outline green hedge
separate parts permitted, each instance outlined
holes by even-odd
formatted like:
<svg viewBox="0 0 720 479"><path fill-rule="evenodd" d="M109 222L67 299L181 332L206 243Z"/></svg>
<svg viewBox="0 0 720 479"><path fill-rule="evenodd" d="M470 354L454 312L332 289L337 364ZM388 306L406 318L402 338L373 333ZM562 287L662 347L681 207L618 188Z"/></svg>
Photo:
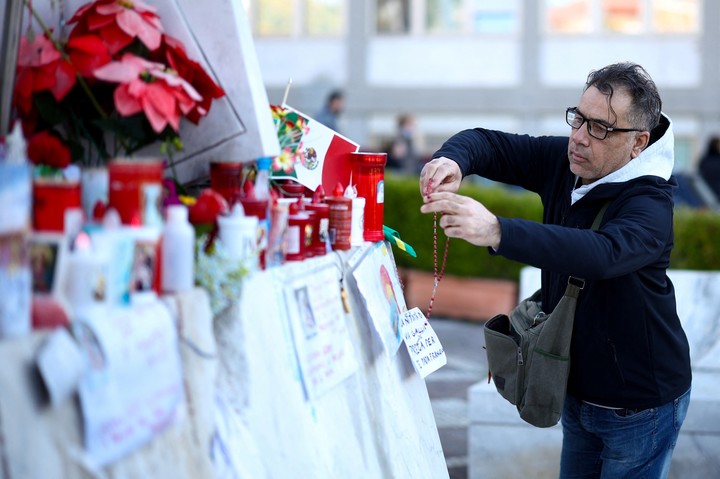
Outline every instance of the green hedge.
<svg viewBox="0 0 720 479"><path fill-rule="evenodd" d="M422 215L419 210L422 203L418 178L414 176L409 177L386 173L385 190L384 224L398 231L402 239L411 245L419 255L416 259L396 250L394 255L399 266L424 271L433 271L433 220L432 215ZM705 270L720 270L720 247L716 246L720 237L720 215L707 211L678 208L675 213L675 246L671 258L671 267L678 269ZM455 239L450 242L446 272L455 276L494 278L517 280L523 264L508 260L502 257L489 255L485 248L479 248L464 241ZM484 187L466 181L461 188L461 193L481 201L492 213L507 217L518 217L540 221L542 216L542 207L539 198L536 194L518 190L509 190L498 186ZM446 238L438 225L438 264L441 264Z"/></svg>
<svg viewBox="0 0 720 479"><path fill-rule="evenodd" d="M671 268L695 270L720 270L720 214L710 211L685 208L676 208L674 219L675 247L671 256Z"/></svg>

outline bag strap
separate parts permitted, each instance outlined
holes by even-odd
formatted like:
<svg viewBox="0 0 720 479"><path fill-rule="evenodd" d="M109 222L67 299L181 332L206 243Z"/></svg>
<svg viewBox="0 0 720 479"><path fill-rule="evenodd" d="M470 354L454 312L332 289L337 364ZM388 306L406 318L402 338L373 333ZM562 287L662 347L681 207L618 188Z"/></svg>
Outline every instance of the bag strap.
<svg viewBox="0 0 720 479"><path fill-rule="evenodd" d="M591 230L597 230L599 227L602 220L607 209L611 203L611 200L607 200L603 205L597 214L593 223L591 227Z"/></svg>
<svg viewBox="0 0 720 479"><path fill-rule="evenodd" d="M584 289L585 284L585 280L573 276L569 276L566 288L565 295L577 298L580 290ZM606 201L598 212L590 229L594 231L598 229L606 211L613 200Z"/></svg>

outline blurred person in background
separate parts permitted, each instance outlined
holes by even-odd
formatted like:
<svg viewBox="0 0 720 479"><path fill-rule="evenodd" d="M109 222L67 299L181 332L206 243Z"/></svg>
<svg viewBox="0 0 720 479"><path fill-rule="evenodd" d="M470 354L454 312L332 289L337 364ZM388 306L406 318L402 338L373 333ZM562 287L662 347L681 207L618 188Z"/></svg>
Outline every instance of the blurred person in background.
<svg viewBox="0 0 720 479"><path fill-rule="evenodd" d="M336 132L341 133L339 129L339 123L340 117L344 109L344 94L341 90L337 89L330 92L322 108L318 111L314 117L315 120L330 128Z"/></svg>
<svg viewBox="0 0 720 479"><path fill-rule="evenodd" d="M712 190L716 199L720 201L720 137L714 136L709 140L707 148L699 163L699 172L702 178Z"/></svg>
<svg viewBox="0 0 720 479"><path fill-rule="evenodd" d="M388 169L397 171L408 174L418 174L421 166L420 161L420 157L417 151L416 126L416 122L415 117L411 114L400 114L397 119L397 130L395 136L386 149L388 154L387 165Z"/></svg>

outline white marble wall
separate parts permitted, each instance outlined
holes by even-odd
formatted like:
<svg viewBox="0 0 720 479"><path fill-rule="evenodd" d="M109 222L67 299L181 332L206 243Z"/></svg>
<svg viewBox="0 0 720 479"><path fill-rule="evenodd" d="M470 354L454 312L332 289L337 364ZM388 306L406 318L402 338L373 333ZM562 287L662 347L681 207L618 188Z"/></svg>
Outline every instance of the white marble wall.
<svg viewBox="0 0 720 479"><path fill-rule="evenodd" d="M720 372L720 272L670 270L668 274L676 289L677 305L678 313L688 338L691 350L692 365L694 370L714 369Z"/></svg>
<svg viewBox="0 0 720 479"><path fill-rule="evenodd" d="M671 270L667 273L675 287L678 313L686 333L690 346L693 370L720 370L720 271ZM518 298L526 298L540 286L540 270L533 267L524 267L521 272Z"/></svg>

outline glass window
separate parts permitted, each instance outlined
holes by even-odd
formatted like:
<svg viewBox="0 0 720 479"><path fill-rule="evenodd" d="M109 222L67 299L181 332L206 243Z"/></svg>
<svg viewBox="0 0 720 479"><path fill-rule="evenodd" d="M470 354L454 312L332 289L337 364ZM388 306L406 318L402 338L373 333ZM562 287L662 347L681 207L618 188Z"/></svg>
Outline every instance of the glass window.
<svg viewBox="0 0 720 479"><path fill-rule="evenodd" d="M545 16L546 30L552 33L588 33L592 31L592 12L590 0L546 0Z"/></svg>
<svg viewBox="0 0 720 479"><path fill-rule="evenodd" d="M545 0L544 16L546 29L549 33L582 34L589 34L601 31L626 34L663 33L698 33L700 29L699 18L701 0Z"/></svg>
<svg viewBox="0 0 720 479"><path fill-rule="evenodd" d="M517 33L519 30L519 11L520 9L519 0L473 0L471 4L472 6L472 21L471 30L478 33Z"/></svg>
<svg viewBox="0 0 720 479"><path fill-rule="evenodd" d="M470 34L474 33L485 34L514 34L520 31L520 17L523 0L376 0L376 29L379 34Z"/></svg>
<svg viewBox="0 0 720 479"><path fill-rule="evenodd" d="M346 6L349 0L243 0L243 4L247 13L252 26L253 33L259 36L340 36L346 32Z"/></svg>
<svg viewBox="0 0 720 479"><path fill-rule="evenodd" d="M344 22L345 17L343 8L344 4L344 0L308 0L306 13L307 25L307 33L310 35L339 35L345 31Z"/></svg>
<svg viewBox="0 0 720 479"><path fill-rule="evenodd" d="M410 33L410 0L378 0L377 5L377 22L376 27L378 33Z"/></svg>
<svg viewBox="0 0 720 479"><path fill-rule="evenodd" d="M673 172L690 172L693 170L692 161L692 142L690 138L675 137L674 146L674 163Z"/></svg>
<svg viewBox="0 0 720 479"><path fill-rule="evenodd" d="M427 0L426 7L426 31L430 33L456 33L462 31L462 0Z"/></svg>
<svg viewBox="0 0 720 479"><path fill-rule="evenodd" d="M699 0L654 0L652 14L653 27L656 31L666 33L697 33L699 30Z"/></svg>
<svg viewBox="0 0 720 479"><path fill-rule="evenodd" d="M603 26L606 31L630 34L638 34L643 32L643 0L602 0L602 10Z"/></svg>
<svg viewBox="0 0 720 479"><path fill-rule="evenodd" d="M256 26L258 35L291 35L293 32L293 20L297 14L294 7L294 2L288 2L285 0L260 0L253 3L256 14Z"/></svg>

